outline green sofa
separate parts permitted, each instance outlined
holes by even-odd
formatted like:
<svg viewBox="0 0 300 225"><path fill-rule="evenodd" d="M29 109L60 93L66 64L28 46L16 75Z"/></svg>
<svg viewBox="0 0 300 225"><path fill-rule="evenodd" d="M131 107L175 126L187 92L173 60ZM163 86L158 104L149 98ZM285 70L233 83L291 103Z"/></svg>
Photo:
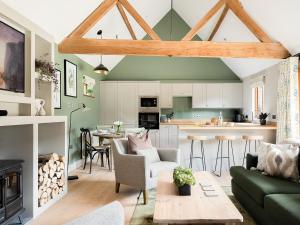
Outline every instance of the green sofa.
<svg viewBox="0 0 300 225"><path fill-rule="evenodd" d="M258 225L300 225L300 184L278 178L263 175L262 172L250 170L251 167L256 167L257 163L257 156L249 154L247 156L247 168L237 166L230 168L230 173L232 177L232 191L237 200L240 202L247 211L255 220ZM298 169L300 164L299 162Z"/></svg>

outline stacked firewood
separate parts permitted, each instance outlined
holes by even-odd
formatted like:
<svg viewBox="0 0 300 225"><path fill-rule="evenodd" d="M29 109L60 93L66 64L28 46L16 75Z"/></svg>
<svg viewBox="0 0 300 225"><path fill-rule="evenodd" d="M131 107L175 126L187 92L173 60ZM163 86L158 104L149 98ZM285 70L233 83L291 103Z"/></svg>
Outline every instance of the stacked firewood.
<svg viewBox="0 0 300 225"><path fill-rule="evenodd" d="M50 153L52 154L39 155L38 160L39 164L38 171L38 200L39 206L42 206L52 199L56 196L63 192L66 180L65 175L65 160L64 156L60 156L55 153Z"/></svg>

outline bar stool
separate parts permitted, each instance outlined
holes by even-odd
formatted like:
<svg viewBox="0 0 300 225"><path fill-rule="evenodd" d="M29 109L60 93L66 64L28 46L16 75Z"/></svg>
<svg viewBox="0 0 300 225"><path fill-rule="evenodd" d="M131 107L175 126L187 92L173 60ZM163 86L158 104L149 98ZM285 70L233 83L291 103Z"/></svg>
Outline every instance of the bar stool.
<svg viewBox="0 0 300 225"><path fill-rule="evenodd" d="M207 136L203 136L189 135L188 138L188 140L191 140L191 144L190 161L189 168L192 168L193 166L193 159L201 159L202 161L202 167L204 171L206 170L206 166L204 150L204 141L208 140L208 138ZM194 157L194 143L195 141L199 141L200 143L200 148L201 156Z"/></svg>
<svg viewBox="0 0 300 225"><path fill-rule="evenodd" d="M244 166L244 162L246 157L247 147L248 144L248 153L252 152L251 151L251 142L254 141L255 147L255 153L257 150L257 142L259 142L259 145L262 140L263 140L263 136L255 136L246 135L242 136L242 139L245 140L245 147L243 159L242 166Z"/></svg>
<svg viewBox="0 0 300 225"><path fill-rule="evenodd" d="M222 165L223 159L228 159L228 166L230 170L230 149L231 147L231 151L233 162L234 166L235 165L235 161L234 156L232 142L237 139L236 138L235 136L227 135L225 136L215 136L215 139L218 140L218 148L217 155L216 159L215 168L213 172L215 175L220 176L222 175ZM228 145L227 152L227 156L223 156L223 143L226 142L226 140ZM218 175L216 172L219 158L220 160L220 171ZM220 150L221 152L220 157L219 154Z"/></svg>

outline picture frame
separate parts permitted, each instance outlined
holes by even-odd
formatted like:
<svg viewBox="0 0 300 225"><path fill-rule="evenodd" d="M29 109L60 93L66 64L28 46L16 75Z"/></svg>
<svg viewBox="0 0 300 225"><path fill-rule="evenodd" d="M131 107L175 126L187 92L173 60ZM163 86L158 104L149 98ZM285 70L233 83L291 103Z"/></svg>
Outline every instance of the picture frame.
<svg viewBox="0 0 300 225"><path fill-rule="evenodd" d="M83 95L87 97L95 98L94 94L95 90L94 91L96 83L95 79L92 78L92 77L85 75L83 75Z"/></svg>
<svg viewBox="0 0 300 225"><path fill-rule="evenodd" d="M65 59L64 62L64 88L65 96L77 98L77 65Z"/></svg>
<svg viewBox="0 0 300 225"><path fill-rule="evenodd" d="M57 82L58 82L56 86L56 88L54 84L53 87L53 101L54 109L61 109L61 71L57 69L55 69L56 76L57 78Z"/></svg>

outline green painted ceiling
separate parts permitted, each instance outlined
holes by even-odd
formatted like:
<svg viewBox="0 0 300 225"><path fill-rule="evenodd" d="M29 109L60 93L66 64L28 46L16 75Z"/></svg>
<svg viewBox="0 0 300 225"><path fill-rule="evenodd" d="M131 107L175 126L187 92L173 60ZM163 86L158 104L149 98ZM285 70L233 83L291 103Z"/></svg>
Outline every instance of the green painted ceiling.
<svg viewBox="0 0 300 225"><path fill-rule="evenodd" d="M236 74L221 60L217 58L191 58L169 57L157 57L135 56L125 56L120 62L120 63L113 68L105 80L239 80ZM173 14L172 31L172 40L181 40L190 29L190 28L182 18L173 10L168 12L164 18L154 27L155 32L160 36L162 40L170 40L171 22L171 14ZM192 40L201 40L198 36ZM145 39L150 39L146 35Z"/></svg>

